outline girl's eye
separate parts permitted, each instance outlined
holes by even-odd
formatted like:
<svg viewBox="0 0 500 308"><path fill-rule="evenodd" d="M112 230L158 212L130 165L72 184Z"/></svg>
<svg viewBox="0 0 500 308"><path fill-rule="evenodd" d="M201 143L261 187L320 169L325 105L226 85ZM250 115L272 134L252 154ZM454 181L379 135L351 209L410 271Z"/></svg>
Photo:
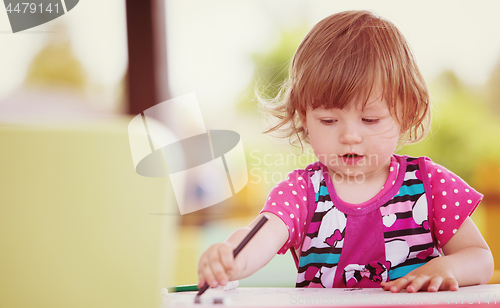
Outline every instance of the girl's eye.
<svg viewBox="0 0 500 308"><path fill-rule="evenodd" d="M375 118L364 118L361 120L365 123L369 124L373 124L378 123L379 119Z"/></svg>
<svg viewBox="0 0 500 308"><path fill-rule="evenodd" d="M320 119L320 122L323 124L332 124L337 121L333 119Z"/></svg>

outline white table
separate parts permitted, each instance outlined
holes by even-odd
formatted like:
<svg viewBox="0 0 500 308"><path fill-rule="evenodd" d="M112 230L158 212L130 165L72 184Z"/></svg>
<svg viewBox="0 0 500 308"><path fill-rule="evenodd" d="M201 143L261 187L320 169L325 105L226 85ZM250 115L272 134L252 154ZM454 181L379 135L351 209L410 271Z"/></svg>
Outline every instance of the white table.
<svg viewBox="0 0 500 308"><path fill-rule="evenodd" d="M204 307L209 306L222 307L226 306L231 307L308 307L335 306L388 307L399 307L413 305L420 307L450 307L457 306L478 307L500 307L500 284L463 287L456 292L444 291L432 293L428 292L408 293L404 292L398 293L392 293L378 289L344 289L290 288L239 288L228 291L210 289L202 295L202 304L195 304L194 299L197 292L185 292L162 294L162 307ZM213 298L223 298L224 304L209 304Z"/></svg>

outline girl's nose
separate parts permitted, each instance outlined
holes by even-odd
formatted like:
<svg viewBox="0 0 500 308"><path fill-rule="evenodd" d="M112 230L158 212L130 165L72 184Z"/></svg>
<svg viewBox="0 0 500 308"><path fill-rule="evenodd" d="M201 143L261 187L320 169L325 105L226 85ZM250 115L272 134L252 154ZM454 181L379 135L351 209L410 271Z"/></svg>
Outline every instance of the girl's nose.
<svg viewBox="0 0 500 308"><path fill-rule="evenodd" d="M340 135L340 142L344 144L354 144L359 143L362 141L362 137L359 131L360 130L355 127L355 125L345 125Z"/></svg>

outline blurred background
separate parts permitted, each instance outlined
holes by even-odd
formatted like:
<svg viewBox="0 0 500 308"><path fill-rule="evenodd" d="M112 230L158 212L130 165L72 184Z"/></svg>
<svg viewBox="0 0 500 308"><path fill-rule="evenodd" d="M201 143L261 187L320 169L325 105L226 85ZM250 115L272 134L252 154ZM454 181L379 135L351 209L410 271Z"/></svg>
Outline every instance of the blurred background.
<svg viewBox="0 0 500 308"><path fill-rule="evenodd" d="M33 195L21 203L26 206L35 202L42 208L63 194L66 206L90 194L94 196L85 202L107 204L120 200L131 207L140 206L147 226L153 218L157 226L150 233L167 232L167 246L157 251L153 242L149 252L160 255L152 269L165 271L164 285L197 283L197 261L202 252L211 244L222 241L236 229L250 223L260 210L270 189L293 169L302 167L315 160L311 153L271 139L263 134L263 120L257 109L255 89L267 97L275 95L286 77L289 61L302 38L313 25L325 17L339 11L351 9L369 9L394 22L407 38L431 90L434 104L432 131L423 142L400 149L402 154L427 156L451 170L485 195L483 202L472 217L485 237L496 259L500 258L499 220L500 214L500 22L496 15L500 7L498 1L421 1L414 3L395 1L273 1L187 0L110 1L84 0L62 17L23 32L12 33L6 11L0 10L0 118L2 161L0 193L3 206L19 203L19 194ZM131 117L158 103L191 92L196 93L207 129L229 129L241 134L250 178L247 186L234 197L206 209L181 216L176 210L176 201L171 195L171 185L166 178L142 178L134 172L127 140L127 125ZM245 286L294 286L296 272L291 256L287 254L276 258L257 274L239 282ZM53 168L44 167L48 160L35 162L38 151L51 158L60 155L68 158L68 164L62 167L59 160L53 160ZM148 194L155 205L148 208L138 196ZM71 181L90 169L95 168L86 181ZM169 127L169 113L157 115L157 120ZM114 198L122 194L137 194L136 198ZM108 158L101 162L84 151ZM73 162L68 150L77 146ZM116 162L119 156L121 163L110 169L110 162ZM61 134L69 134L68 141L62 142ZM46 189L35 189L39 185L48 185ZM112 146L112 141L118 139L122 142ZM23 186L22 193L15 190L19 185ZM48 195L44 202L38 194ZM63 169L63 176L53 170ZM155 243L165 240L158 236Z"/></svg>

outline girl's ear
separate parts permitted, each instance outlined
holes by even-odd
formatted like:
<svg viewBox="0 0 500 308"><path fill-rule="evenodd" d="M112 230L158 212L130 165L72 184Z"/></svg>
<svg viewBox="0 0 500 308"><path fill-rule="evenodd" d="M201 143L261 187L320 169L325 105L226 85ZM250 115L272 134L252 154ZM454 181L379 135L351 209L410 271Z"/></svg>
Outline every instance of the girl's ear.
<svg viewBox="0 0 500 308"><path fill-rule="evenodd" d="M308 133L306 119L306 117L304 116L299 116L299 120L300 118L302 128L305 130L306 136Z"/></svg>
<svg viewBox="0 0 500 308"><path fill-rule="evenodd" d="M299 116L300 121L303 127L306 128L307 126L306 122L306 118L305 114L301 114L300 112L297 112Z"/></svg>

